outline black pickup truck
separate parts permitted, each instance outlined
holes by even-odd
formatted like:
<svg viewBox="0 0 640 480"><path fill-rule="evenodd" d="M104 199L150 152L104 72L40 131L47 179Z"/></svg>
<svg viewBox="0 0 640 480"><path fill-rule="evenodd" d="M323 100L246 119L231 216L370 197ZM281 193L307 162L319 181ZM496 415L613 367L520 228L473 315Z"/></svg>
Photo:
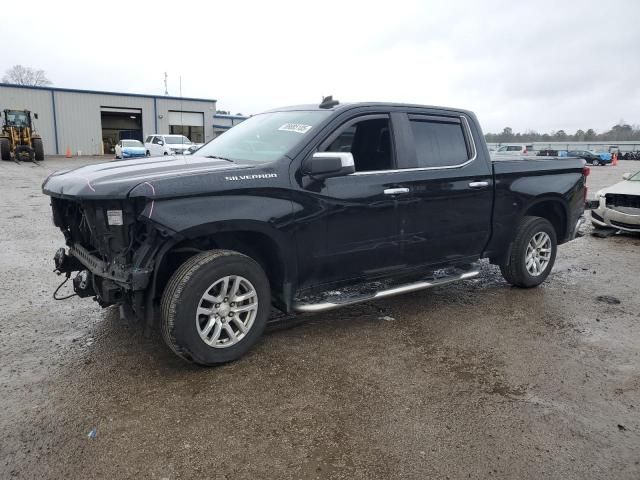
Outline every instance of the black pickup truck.
<svg viewBox="0 0 640 480"><path fill-rule="evenodd" d="M340 104L330 99L321 104L283 108L255 115L202 147L195 155L114 162L57 172L46 178L42 191L51 197L54 224L62 230L68 248L60 248L54 258L58 273L74 275L73 287L79 297L94 297L101 306L120 305L122 314L143 320L148 329L158 322L165 340L178 356L205 366L238 359L259 339L274 307L284 312L315 312L470 278L478 274L477 261L483 257L500 266L506 282L519 287L533 287L544 281L554 264L558 245L573 239L582 221L588 171L582 158L526 158L491 160L475 115L465 110L413 105L378 103Z"/></svg>

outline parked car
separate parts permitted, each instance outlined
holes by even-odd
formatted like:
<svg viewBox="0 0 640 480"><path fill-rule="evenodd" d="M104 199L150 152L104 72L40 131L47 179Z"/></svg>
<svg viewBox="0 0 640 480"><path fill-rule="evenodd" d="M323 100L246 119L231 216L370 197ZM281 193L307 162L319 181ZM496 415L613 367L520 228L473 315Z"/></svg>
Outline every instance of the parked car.
<svg viewBox="0 0 640 480"><path fill-rule="evenodd" d="M539 151L538 150L537 156L550 156L555 157L559 156L559 151L557 150L548 149L544 149Z"/></svg>
<svg viewBox="0 0 640 480"><path fill-rule="evenodd" d="M566 158L551 162L534 156L492 162L475 114L464 110L381 103L340 104L331 100L320 104L277 109L251 117L200 148L194 155L145 161L136 166L92 165L52 174L43 183L43 192L51 197L54 222L63 232L67 244L54 257L57 272L69 276L74 272L73 287L79 297L95 297L101 306L119 305L124 316L144 320L147 330L157 325L170 348L183 359L210 366L239 358L257 341L264 329L273 306L286 313L318 312L471 278L479 274L478 259L485 258L499 266L507 283L523 288L536 287L548 277L560 245L573 239L583 219L588 170L583 159Z"/></svg>
<svg viewBox="0 0 640 480"><path fill-rule="evenodd" d="M153 134L146 137L144 144L147 156L157 156L183 154L193 143L188 138L183 135L172 134L174 135Z"/></svg>
<svg viewBox="0 0 640 480"><path fill-rule="evenodd" d="M526 145L523 144L519 145L505 145L498 148L493 153L494 156L516 156L532 154L533 149L533 145Z"/></svg>
<svg viewBox="0 0 640 480"><path fill-rule="evenodd" d="M572 157L576 157L584 159L587 163L594 166L610 164L612 163L612 159L611 155L605 155L594 153L589 151L581 150L568 151L567 156Z"/></svg>
<svg viewBox="0 0 640 480"><path fill-rule="evenodd" d="M123 159L139 157L145 157L146 153L145 146L138 140L128 139L118 141L115 147L115 155L116 159Z"/></svg>
<svg viewBox="0 0 640 480"><path fill-rule="evenodd" d="M591 206L592 208L591 212L592 224L597 228L609 227L621 230L633 232L640 232L640 171L634 174L628 173L623 174L623 181L601 190L596 193L596 199Z"/></svg>

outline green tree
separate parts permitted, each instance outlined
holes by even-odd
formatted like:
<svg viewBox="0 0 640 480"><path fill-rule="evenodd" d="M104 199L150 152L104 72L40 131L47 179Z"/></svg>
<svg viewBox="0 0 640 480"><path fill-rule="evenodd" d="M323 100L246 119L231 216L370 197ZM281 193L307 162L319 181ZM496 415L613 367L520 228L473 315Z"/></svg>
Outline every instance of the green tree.
<svg viewBox="0 0 640 480"><path fill-rule="evenodd" d="M568 136L565 131L561 129L554 133L554 138L558 141L566 141L568 138Z"/></svg>

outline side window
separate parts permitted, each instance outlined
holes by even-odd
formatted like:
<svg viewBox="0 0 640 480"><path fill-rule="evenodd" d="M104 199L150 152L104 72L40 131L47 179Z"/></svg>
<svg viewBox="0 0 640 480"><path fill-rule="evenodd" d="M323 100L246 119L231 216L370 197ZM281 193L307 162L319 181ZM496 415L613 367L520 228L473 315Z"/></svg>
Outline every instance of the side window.
<svg viewBox="0 0 640 480"><path fill-rule="evenodd" d="M416 150L417 167L438 167L459 165L465 162L470 158L462 126L459 122L438 121L430 120L426 121L411 119L410 122Z"/></svg>
<svg viewBox="0 0 640 480"><path fill-rule="evenodd" d="M513 151L518 152L522 150L523 149L519 146L508 146L507 149L507 151Z"/></svg>
<svg viewBox="0 0 640 480"><path fill-rule="evenodd" d="M354 158L356 172L394 169L393 154L391 144L391 133L389 119L385 118L378 118L359 121L344 128L324 151L331 152L351 152Z"/></svg>
<svg viewBox="0 0 640 480"><path fill-rule="evenodd" d="M505 146L500 147L497 151L499 152L503 152L506 151L507 147Z"/></svg>
<svg viewBox="0 0 640 480"><path fill-rule="evenodd" d="M153 140L152 143L155 144L160 144L161 138L162 137L156 136L152 138L154 139Z"/></svg>
<svg viewBox="0 0 640 480"><path fill-rule="evenodd" d="M144 143L150 143L152 139L152 136L147 136L144 141Z"/></svg>

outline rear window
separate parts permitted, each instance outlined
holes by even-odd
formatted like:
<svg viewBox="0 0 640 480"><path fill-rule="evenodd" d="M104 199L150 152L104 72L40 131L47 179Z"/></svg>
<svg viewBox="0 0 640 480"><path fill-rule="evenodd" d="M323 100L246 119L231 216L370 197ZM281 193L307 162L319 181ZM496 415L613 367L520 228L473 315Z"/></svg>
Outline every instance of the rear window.
<svg viewBox="0 0 640 480"><path fill-rule="evenodd" d="M508 146L506 150L509 151L518 151L518 152L522 150L522 147L518 146Z"/></svg>
<svg viewBox="0 0 640 480"><path fill-rule="evenodd" d="M459 165L467 161L469 157L467 146L462 126L459 122L437 121L424 121L412 119L410 122L413 134L416 151L417 167L438 167Z"/></svg>

